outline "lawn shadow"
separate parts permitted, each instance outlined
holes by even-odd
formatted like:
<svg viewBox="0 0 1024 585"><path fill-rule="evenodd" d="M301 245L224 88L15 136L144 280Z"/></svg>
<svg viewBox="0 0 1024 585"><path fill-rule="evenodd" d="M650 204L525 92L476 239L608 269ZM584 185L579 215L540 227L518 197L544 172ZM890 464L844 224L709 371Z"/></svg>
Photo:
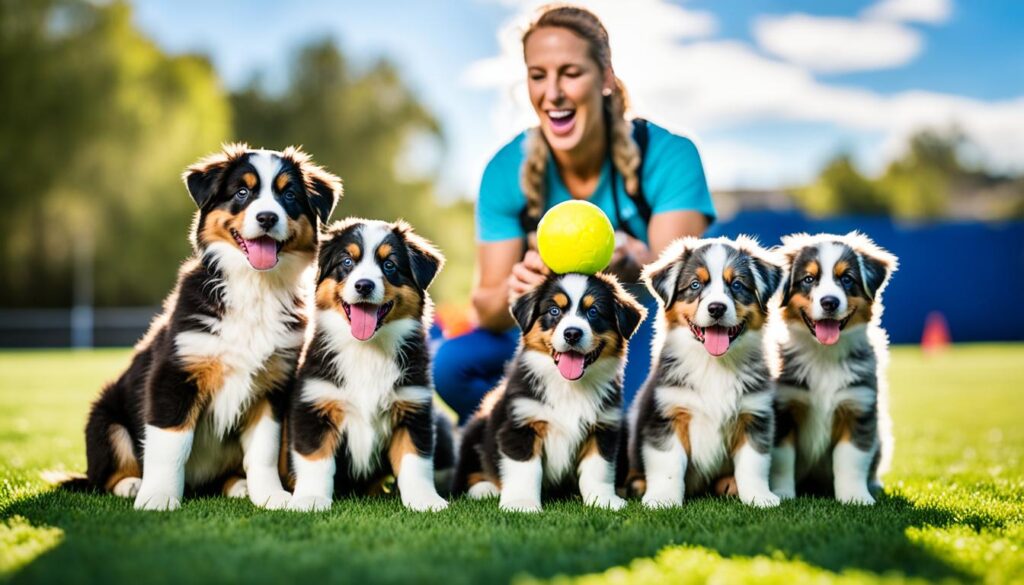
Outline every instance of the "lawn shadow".
<svg viewBox="0 0 1024 585"><path fill-rule="evenodd" d="M23 516L34 526L56 527L65 532L62 541L11 576L13 582L133 582L162 583L244 581L257 584L309 578L344 583L503 583L521 574L541 578L598 573L677 545L701 546L733 558L778 553L836 573L850 569L931 579L975 580L907 537L907 528L967 525L977 529L999 525L986 516L956 519L951 512L917 506L900 496L884 496L874 508L843 506L825 499L801 499L772 510L753 510L732 499L696 498L677 510L649 511L634 502L622 513L588 510L577 501L552 502L541 515L505 514L497 509L497 501L458 500L439 515L406 512L396 498L337 501L329 513L306 515L258 510L246 501L217 498L187 500L182 510L168 514L138 513L131 509L131 502L114 497L49 491L12 503L0 511L0 517Z"/></svg>

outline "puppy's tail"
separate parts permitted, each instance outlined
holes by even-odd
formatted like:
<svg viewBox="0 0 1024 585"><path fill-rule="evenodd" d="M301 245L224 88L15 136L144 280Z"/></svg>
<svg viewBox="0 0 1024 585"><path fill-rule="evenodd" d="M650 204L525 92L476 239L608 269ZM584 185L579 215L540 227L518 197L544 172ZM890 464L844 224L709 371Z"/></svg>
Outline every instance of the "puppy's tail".
<svg viewBox="0 0 1024 585"><path fill-rule="evenodd" d="M96 492L95 487L85 474L55 470L44 470L40 475L44 481L55 486L60 490L65 491L83 493Z"/></svg>

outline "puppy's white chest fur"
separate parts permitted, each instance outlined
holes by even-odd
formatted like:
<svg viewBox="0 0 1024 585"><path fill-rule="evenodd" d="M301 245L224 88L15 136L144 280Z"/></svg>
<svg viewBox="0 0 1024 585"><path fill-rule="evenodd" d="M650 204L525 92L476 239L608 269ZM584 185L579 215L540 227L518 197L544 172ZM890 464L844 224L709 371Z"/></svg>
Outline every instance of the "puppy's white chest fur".
<svg viewBox="0 0 1024 585"><path fill-rule="evenodd" d="M875 362L849 359L850 349L857 345L869 346L864 326L845 333L836 346L826 347L797 334L803 332L791 332L791 340L800 350L789 353L787 368L806 381L807 389L796 388L783 384L779 386L780 402L801 404L806 412L805 419L797 436L797 444L802 468L816 467L820 463L830 463L822 459L828 454L832 440L833 422L837 409L846 406L859 410L870 408L875 403L877 393L874 388L855 385L856 381L875 374Z"/></svg>
<svg viewBox="0 0 1024 585"><path fill-rule="evenodd" d="M402 374L396 361L396 356L403 340L415 331L418 323L408 318L384 325L370 340L362 341L355 339L348 324L338 312L320 310L317 315L318 325L330 337L333 354L332 361L336 372L335 381L309 380L303 385L303 399L307 401L329 400L337 404L344 414L339 431L344 439L349 457L351 473L359 478L369 476L378 466L382 446L389 440L392 432L390 416L395 402L406 401L422 402L431 400L431 391L424 387L396 387Z"/></svg>
<svg viewBox="0 0 1024 585"><path fill-rule="evenodd" d="M222 254L220 264L225 279L217 286L223 288L225 312L221 319L200 318L211 332L189 331L179 333L175 340L178 355L185 360L217 359L223 368L223 382L202 414L214 435L224 437L235 429L241 415L255 399L257 389L252 386L253 378L265 368L270 357L283 350L296 353L301 346L304 334L301 329L293 330L295 325L294 308L299 291L296 286L302 266L297 258L286 255L275 273L261 275L247 266L235 266L231 257Z"/></svg>
<svg viewBox="0 0 1024 585"><path fill-rule="evenodd" d="M682 410L689 414L688 432L690 447L688 466L704 481L710 481L732 466L730 449L733 431L742 412L763 413L772 410L771 393L744 394L745 386L757 376L742 364L758 362L744 361L742 353L759 351L762 336L755 332L748 332L742 342L732 349L728 358L716 358L707 353L687 330L680 329L670 332L666 340L668 352L678 359L666 373L666 379L686 380L686 386L667 385L656 388L656 403L663 416L672 420Z"/></svg>
<svg viewBox="0 0 1024 585"><path fill-rule="evenodd" d="M618 363L615 359L604 358L591 365L584 377L575 382L566 381L553 365L550 356L532 351L525 353L523 359L543 390L544 401L521 398L514 403L512 413L519 420L544 423L543 446L544 480L555 484L574 469L581 448L590 431L598 424L617 424L622 417L618 405L609 409L603 409L602 404L607 394L613 391L611 384Z"/></svg>

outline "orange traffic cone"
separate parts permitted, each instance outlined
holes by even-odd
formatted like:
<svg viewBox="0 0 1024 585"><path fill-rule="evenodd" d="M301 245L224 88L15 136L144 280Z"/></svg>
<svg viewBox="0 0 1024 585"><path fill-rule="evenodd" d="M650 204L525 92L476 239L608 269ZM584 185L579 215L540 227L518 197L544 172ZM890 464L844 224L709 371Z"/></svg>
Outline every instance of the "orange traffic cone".
<svg viewBox="0 0 1024 585"><path fill-rule="evenodd" d="M939 353L946 349L951 343L951 338L948 324L943 314L938 311L934 311L927 314L921 341L921 346L924 352L930 354L934 354Z"/></svg>

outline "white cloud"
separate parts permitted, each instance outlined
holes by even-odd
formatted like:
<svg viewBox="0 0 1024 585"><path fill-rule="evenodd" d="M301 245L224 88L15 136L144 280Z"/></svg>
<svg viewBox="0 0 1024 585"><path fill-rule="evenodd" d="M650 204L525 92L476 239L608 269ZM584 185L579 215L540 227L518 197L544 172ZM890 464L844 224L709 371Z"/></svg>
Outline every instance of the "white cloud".
<svg viewBox="0 0 1024 585"><path fill-rule="evenodd" d="M877 135L891 157L911 133L925 127L943 127L957 123L978 145L991 165L1006 170L1024 170L1024 96L1003 101L986 101L945 93L914 90L885 95L866 89L818 81L807 67L766 57L740 41L704 39L682 41L671 26L662 26L659 16L664 6L654 1L637 3L620 19L601 13L612 39L617 73L628 85L637 113L673 130L688 128L706 135L749 123L794 121L826 124L852 136ZM464 81L472 86L498 90L499 99L492 117L495 145L536 121L526 99L521 51L518 42L503 46L503 54L474 64L465 74ZM738 139L734 130L727 150L712 141L703 145L702 155L708 161L713 188L738 187L737 177L770 177L779 170L771 167L787 162L775 152L745 152L744 170L726 165Z"/></svg>
<svg viewBox="0 0 1024 585"><path fill-rule="evenodd" d="M931 24L940 24L948 21L952 12L952 0L882 0L865 10L862 14L867 18L890 21L907 22L919 22Z"/></svg>
<svg viewBox="0 0 1024 585"><path fill-rule="evenodd" d="M832 73L891 68L906 64L919 54L923 45L920 35L911 29L896 23L880 21L865 21L847 18L819 17L802 14L791 14L784 16L766 16L757 19L754 28L754 36L759 46L768 53L819 72Z"/></svg>

